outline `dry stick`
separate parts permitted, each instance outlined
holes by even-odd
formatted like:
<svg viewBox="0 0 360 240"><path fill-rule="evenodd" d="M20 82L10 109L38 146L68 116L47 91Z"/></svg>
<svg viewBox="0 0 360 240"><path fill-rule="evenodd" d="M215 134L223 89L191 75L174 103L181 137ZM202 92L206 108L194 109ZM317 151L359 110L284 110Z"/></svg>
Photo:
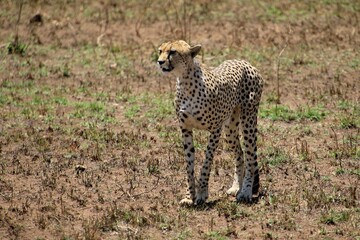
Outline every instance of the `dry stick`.
<svg viewBox="0 0 360 240"><path fill-rule="evenodd" d="M186 0L184 0L183 3L183 39L188 40L187 37L187 31L186 16Z"/></svg>
<svg viewBox="0 0 360 240"><path fill-rule="evenodd" d="M139 18L136 20L135 25L135 30L137 37L141 38L140 30L143 24L144 20L146 16L147 9L151 8L151 6L152 2L148 0L147 0L144 5L144 8L141 9L142 11Z"/></svg>
<svg viewBox="0 0 360 240"><path fill-rule="evenodd" d="M336 151L340 151L339 143L338 140L337 135L333 127L329 128L331 129L334 135L334 138L336 147ZM338 158L339 158L339 164L341 169L343 169L342 165L342 161L343 154L342 150L341 152L339 152L338 157L336 152L335 159Z"/></svg>
<svg viewBox="0 0 360 240"><path fill-rule="evenodd" d="M280 104L280 97L279 82L279 76L280 60L281 56L286 48L288 44L286 43L284 47L281 51L278 56L277 67L277 93L276 106L277 108L277 104Z"/></svg>
<svg viewBox="0 0 360 240"><path fill-rule="evenodd" d="M96 42L98 47L102 47L103 46L101 42L103 37L107 34L106 33L109 21L108 6L108 4L106 4L104 8L105 8L105 21L103 21L102 17L101 15L100 23L100 35L97 37ZM99 13L101 14L101 12ZM104 24L102 23L104 22Z"/></svg>
<svg viewBox="0 0 360 240"><path fill-rule="evenodd" d="M147 190L145 190L139 193L135 194L131 194L129 191L125 190L125 188L120 184L122 183L119 183L115 184L119 187L121 188L119 189L123 192L123 196L125 193L129 198L134 199L137 197L142 196L140 195L146 194L151 192L156 188L157 188L158 185L160 180L160 176L157 176L157 178L156 182L153 186L153 187Z"/></svg>
<svg viewBox="0 0 360 240"><path fill-rule="evenodd" d="M15 41L14 41L16 46L18 46L18 27L20 22L22 10L23 2L23 0L19 0L20 5L19 8L18 16L16 26L16 30L15 28L16 33L15 37Z"/></svg>
<svg viewBox="0 0 360 240"><path fill-rule="evenodd" d="M192 12L190 8L190 12L187 8L188 2L185 0L183 2L183 21L182 25L183 39L188 42L191 43L191 20Z"/></svg>

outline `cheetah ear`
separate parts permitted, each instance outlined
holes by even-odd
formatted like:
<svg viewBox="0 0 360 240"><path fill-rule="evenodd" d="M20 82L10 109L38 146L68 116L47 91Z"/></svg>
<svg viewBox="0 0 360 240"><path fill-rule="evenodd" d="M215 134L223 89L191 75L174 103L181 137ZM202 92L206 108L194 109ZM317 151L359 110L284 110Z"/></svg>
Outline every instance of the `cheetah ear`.
<svg viewBox="0 0 360 240"><path fill-rule="evenodd" d="M190 53L193 59L198 53L199 53L201 49L201 45L198 44L198 45L191 46L190 49Z"/></svg>

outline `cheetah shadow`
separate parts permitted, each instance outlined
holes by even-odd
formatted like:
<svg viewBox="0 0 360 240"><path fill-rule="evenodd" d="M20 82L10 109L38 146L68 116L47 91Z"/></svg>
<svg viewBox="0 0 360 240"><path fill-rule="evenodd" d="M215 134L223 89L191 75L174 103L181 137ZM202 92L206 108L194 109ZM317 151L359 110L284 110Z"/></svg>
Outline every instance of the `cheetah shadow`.
<svg viewBox="0 0 360 240"><path fill-rule="evenodd" d="M258 204L260 199L262 199L267 196L266 192L262 191L256 196L253 196L252 201L253 202L239 202L231 200L230 199L228 196L217 199L210 201L208 201L202 204L198 205L192 205L184 206L188 209L192 209L198 211L206 211L214 209L216 209L226 202L232 202L236 203L240 206L250 206Z"/></svg>

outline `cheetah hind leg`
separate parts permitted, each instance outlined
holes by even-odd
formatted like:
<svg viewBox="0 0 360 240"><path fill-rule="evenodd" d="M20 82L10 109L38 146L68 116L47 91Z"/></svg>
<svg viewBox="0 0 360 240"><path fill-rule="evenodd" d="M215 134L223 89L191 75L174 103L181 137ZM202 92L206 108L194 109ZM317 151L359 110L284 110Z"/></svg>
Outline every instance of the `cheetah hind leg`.
<svg viewBox="0 0 360 240"><path fill-rule="evenodd" d="M242 129L242 133L244 137L245 155L245 165L246 165L244 177L241 189L237 194L236 198L238 202L252 203L253 199L253 193L257 193L259 189L259 171L258 167L256 149L257 151L256 143L257 137L256 139L257 125L257 117L255 113L249 116L243 114L244 124L245 128Z"/></svg>
<svg viewBox="0 0 360 240"><path fill-rule="evenodd" d="M240 145L237 145L237 147L235 157L235 167L234 178L232 186L227 190L227 194L229 195L236 196L237 194L241 189L241 188L243 181L245 171L244 166L243 152L242 151Z"/></svg>
<svg viewBox="0 0 360 240"><path fill-rule="evenodd" d="M244 163L243 154L240 143L239 129L240 119L240 110L237 106L233 111L233 112L230 118L224 123L225 133L227 145L229 151L233 152L235 153L230 156L235 158L235 167L234 178L232 186L227 192L228 195L236 196L242 185L242 181L244 176Z"/></svg>
<svg viewBox="0 0 360 240"><path fill-rule="evenodd" d="M243 174L244 173L240 174L240 178L239 175L236 171L237 170L235 170L233 183L231 187L228 189L226 193L229 195L236 196L238 192L239 192L242 185ZM243 170L242 172L244 172Z"/></svg>

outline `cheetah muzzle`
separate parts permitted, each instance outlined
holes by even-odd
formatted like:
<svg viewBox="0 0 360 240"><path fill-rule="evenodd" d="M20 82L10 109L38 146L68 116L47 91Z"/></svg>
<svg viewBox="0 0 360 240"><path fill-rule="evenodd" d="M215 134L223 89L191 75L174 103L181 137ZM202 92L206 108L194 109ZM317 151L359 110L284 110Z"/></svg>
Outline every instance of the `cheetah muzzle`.
<svg viewBox="0 0 360 240"><path fill-rule="evenodd" d="M191 46L183 40L162 43L159 49L158 64L163 72L171 72L177 77L175 103L177 117L180 125L186 162L187 182L187 195L179 204L203 204L208 198L208 183L212 163L215 151L218 145L222 130L224 129L228 148L234 153L235 167L233 184L227 193L235 196L238 202L252 202L254 194L259 192L259 172L257 160L257 148L256 144L257 138L257 117L263 84L263 80L258 70L245 61L241 60L229 60L224 62L219 66L211 70L199 63L195 56L202 50L200 45ZM193 129L206 130L210 132L207 149L205 153L206 157L199 175L199 180L195 181L194 171L195 151L193 140ZM243 150L240 143L240 132L243 137Z"/></svg>

